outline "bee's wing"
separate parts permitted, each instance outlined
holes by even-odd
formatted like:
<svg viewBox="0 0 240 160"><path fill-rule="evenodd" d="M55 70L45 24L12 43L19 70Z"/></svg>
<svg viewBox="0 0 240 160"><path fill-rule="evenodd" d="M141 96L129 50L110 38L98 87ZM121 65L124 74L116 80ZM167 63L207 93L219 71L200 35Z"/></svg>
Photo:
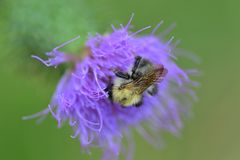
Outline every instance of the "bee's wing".
<svg viewBox="0 0 240 160"><path fill-rule="evenodd" d="M162 66L164 65L161 65L151 70L147 73L145 74L141 77L135 80L130 83L126 84L128 88L134 90L134 91L136 94L140 94L144 92L148 87L157 82L159 83L159 82L163 80L164 77L167 73L167 69Z"/></svg>

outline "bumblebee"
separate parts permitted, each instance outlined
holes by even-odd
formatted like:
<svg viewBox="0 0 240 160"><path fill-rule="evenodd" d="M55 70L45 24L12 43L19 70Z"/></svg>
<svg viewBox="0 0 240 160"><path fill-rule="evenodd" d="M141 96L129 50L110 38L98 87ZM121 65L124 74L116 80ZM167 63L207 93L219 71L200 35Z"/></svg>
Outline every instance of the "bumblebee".
<svg viewBox="0 0 240 160"><path fill-rule="evenodd" d="M108 92L109 98L112 102L114 102L118 103L123 107L127 107L134 106L138 107L142 105L143 101L143 94L145 91L149 94L153 96L158 93L157 83L159 83L164 78L167 73L167 69L162 65L160 65L154 66L150 61L139 56L138 55L135 59L133 66L131 67L130 68L129 72L124 73L118 70L114 71L116 77L113 82L110 82L108 86L108 87L104 90Z"/></svg>

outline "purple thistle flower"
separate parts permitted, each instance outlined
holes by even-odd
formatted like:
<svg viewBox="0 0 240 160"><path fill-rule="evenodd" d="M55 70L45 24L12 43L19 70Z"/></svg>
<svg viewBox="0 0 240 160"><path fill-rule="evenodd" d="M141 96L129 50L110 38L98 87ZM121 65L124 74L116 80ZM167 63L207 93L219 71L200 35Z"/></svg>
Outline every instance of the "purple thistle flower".
<svg viewBox="0 0 240 160"><path fill-rule="evenodd" d="M34 118L40 116L44 116L51 112L52 116L57 120L59 127L67 121L74 131L73 138L79 138L82 148L88 149L96 146L102 148L104 153L102 159L116 159L121 152L125 154L127 159L132 159L132 153L134 149L134 144L131 135L130 128L134 128L147 140L154 145L162 144L157 142L160 138L158 132L167 131L177 136L183 126L181 118L187 113L192 100L191 96L195 97L195 93L192 88L197 83L189 79L189 75L194 71L187 72L182 69L174 62L175 58L172 53L173 48L170 44L170 41L165 43L153 34L160 25L157 26L149 36L136 36L136 34L150 27L147 27L134 33L128 31L132 18L126 26L119 29L113 27L113 33L106 35L97 35L89 38L85 45L82 55L84 54L85 58L80 59L61 52L58 49L78 38L69 41L47 53L49 60L43 60L38 57L32 56L41 61L47 66L56 66L62 63L70 62L74 62L75 67L64 74L59 83L47 109L29 117L25 117L25 119ZM135 56L140 56L150 61L154 64L162 64L169 71L162 82L157 84L159 92L153 96L144 93L143 102L140 108L132 107L124 108L119 104L111 102L105 89L107 87L109 78L115 79L115 75L112 70L116 68L126 72L134 62ZM128 146L123 147L122 142L123 137L127 138Z"/></svg>

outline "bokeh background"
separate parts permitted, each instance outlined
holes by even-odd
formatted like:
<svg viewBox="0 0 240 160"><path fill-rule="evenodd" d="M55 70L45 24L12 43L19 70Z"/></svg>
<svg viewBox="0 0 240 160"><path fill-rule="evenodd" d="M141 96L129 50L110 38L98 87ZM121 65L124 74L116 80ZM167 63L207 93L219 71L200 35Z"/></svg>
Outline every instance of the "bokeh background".
<svg viewBox="0 0 240 160"><path fill-rule="evenodd" d="M78 52L78 46L83 45L89 33L104 33L110 30L110 24L126 24L132 12L136 13L133 22L134 27L133 31L149 25L155 25L161 20L165 21L164 25L160 28L159 33L168 28L171 24L176 23L176 28L167 36L166 41L171 35L182 41L178 47L194 53L201 58L201 64L195 64L184 60L179 62L182 67L192 67L199 68L202 72L202 76L198 78L202 85L197 91L199 100L192 108L192 117L186 121L182 135L178 138L168 134L164 135L166 146L160 150L156 149L146 142L140 136L135 135L136 144L135 160L142 160L216 160L240 160L240 105L240 83L239 65L240 52L240 12L239 8L240 4L239 0L123 0L119 1L115 0L57 0L53 1L47 0L0 0L0 102L1 106L0 113L0 159L5 160L84 160L99 159L101 152L94 149L91 156L82 153L77 139L70 139L71 130L68 126L58 129L55 120L50 116L38 126L34 120L26 121L21 120L22 116L38 112L47 106L59 78L64 70L65 66L55 69L47 68L38 62L30 58L30 54L42 55L57 45L76 36L81 35L80 40L63 49L74 52ZM150 33L147 31L142 34Z"/></svg>

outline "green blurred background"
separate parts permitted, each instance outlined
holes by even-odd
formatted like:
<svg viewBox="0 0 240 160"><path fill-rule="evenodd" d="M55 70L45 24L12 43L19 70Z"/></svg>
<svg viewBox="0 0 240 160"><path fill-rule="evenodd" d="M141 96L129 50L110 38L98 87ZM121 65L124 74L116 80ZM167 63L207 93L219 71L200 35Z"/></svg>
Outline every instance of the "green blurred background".
<svg viewBox="0 0 240 160"><path fill-rule="evenodd" d="M239 96L240 84L239 63L240 37L240 2L236 0L144 0L123 0L119 1L111 0L96 1L90 0L57 0L53 1L47 0L28 0L14 1L0 0L0 97L1 102L0 121L0 160L78 160L99 159L100 151L95 149L90 157L82 153L78 140L69 138L72 132L68 125L59 130L55 120L49 116L41 125L36 125L35 120L27 121L22 121L21 117L44 109L48 103L59 78L64 70L65 65L57 69L47 68L38 62L30 58L30 54L42 55L57 45L80 34L82 38L65 49L77 52L78 43L83 44L88 33L103 33L110 30L110 24L126 24L132 12L136 13L133 22L134 30L150 25L155 25L161 20L166 20L159 32L163 31L173 23L177 24L176 28L171 32L169 36L173 35L182 42L179 46L198 55L202 60L201 64L197 65L187 62L180 62L182 67L187 68L191 66L200 69L203 74L198 80L203 84L198 90L199 102L193 106L191 119L185 122L185 127L181 136L177 138L168 134L164 135L166 146L160 150L155 149L136 134L135 138L137 145L135 156L135 160L159 160L240 160L240 128L239 124L240 118L240 100Z"/></svg>

